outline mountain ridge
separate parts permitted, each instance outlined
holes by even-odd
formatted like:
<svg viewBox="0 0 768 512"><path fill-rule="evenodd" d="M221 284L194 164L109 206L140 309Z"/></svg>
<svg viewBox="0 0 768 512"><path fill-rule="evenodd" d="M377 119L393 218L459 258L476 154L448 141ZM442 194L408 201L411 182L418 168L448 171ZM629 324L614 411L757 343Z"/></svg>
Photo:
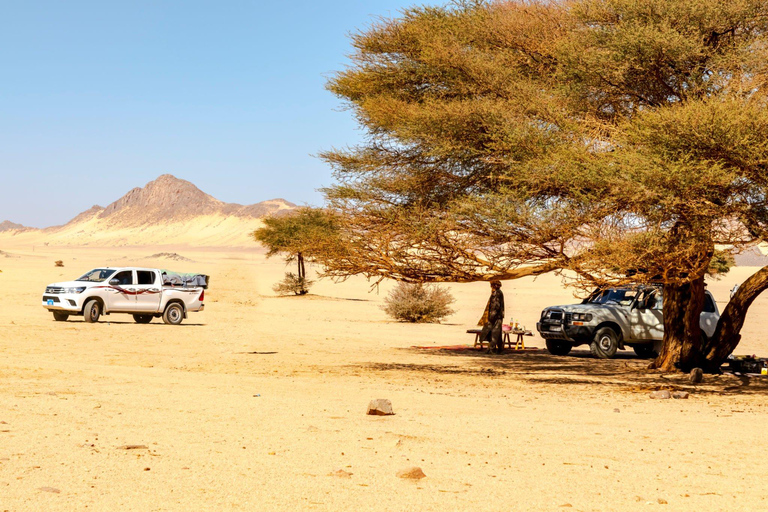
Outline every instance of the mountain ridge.
<svg viewBox="0 0 768 512"><path fill-rule="evenodd" d="M271 199L248 205L223 202L204 192L192 183L169 174L164 174L142 187L136 187L105 207L95 205L77 215L64 224L45 228L31 228L8 221L0 222L0 235L29 238L35 236L44 238L44 243L53 243L86 245L102 243L108 245L131 245L151 243L187 243L251 245L251 232L262 225L260 219L267 216L284 214L296 208L295 204L280 198Z"/></svg>

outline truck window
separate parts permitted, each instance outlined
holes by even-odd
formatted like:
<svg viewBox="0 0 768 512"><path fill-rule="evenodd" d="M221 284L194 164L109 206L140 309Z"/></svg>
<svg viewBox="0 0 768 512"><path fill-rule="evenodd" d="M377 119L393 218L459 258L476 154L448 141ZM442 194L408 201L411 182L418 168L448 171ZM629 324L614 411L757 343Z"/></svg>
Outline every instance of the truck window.
<svg viewBox="0 0 768 512"><path fill-rule="evenodd" d="M94 269L77 279L77 281L102 282L106 280L110 275L114 273L114 269Z"/></svg>
<svg viewBox="0 0 768 512"><path fill-rule="evenodd" d="M151 271L137 271L138 285L150 285L154 284L155 280L155 273Z"/></svg>
<svg viewBox="0 0 768 512"><path fill-rule="evenodd" d="M134 284L133 281L133 272L129 270L127 271L122 271L116 274L110 281L113 279L117 279L120 286L130 285Z"/></svg>

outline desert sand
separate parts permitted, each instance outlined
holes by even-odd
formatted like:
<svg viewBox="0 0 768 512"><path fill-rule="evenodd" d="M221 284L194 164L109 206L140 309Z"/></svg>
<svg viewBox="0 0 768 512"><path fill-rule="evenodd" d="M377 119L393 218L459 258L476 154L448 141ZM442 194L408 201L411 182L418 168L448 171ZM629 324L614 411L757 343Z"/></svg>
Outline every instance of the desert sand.
<svg viewBox="0 0 768 512"><path fill-rule="evenodd" d="M464 332L475 325L490 291L484 283L451 285L457 312L442 324L416 325L392 322L380 308L392 283L383 283L377 294L363 278L343 282L319 281L307 297L276 297L271 288L287 269L279 258L265 259L263 249L168 246L116 247L36 246L25 238L4 238L0 248L0 316L0 511L143 510L596 510L754 510L768 507L766 379L711 375L695 388L682 376L642 372L647 363L627 351L614 361L593 360L583 348L566 357L550 357L538 335L525 341L538 349L492 357L478 352L411 348L471 344L472 337ZM211 274L205 312L190 315L183 325L135 324L129 315L110 315L93 325L76 318L60 324L40 304L45 284L77 277L86 270L107 264L153 266ZM503 283L508 315L532 329L543 307L575 300L556 275ZM738 354L768 355L764 319L768 310L768 297L761 297L751 309ZM756 269L739 267L722 280L709 284L722 309L731 287ZM369 400L391 399L396 416L366 416ZM649 391L660 388L690 391L688 400L650 400ZM427 477L417 481L396 477L398 470L418 465ZM192 262L147 258L160 252L177 252Z"/></svg>

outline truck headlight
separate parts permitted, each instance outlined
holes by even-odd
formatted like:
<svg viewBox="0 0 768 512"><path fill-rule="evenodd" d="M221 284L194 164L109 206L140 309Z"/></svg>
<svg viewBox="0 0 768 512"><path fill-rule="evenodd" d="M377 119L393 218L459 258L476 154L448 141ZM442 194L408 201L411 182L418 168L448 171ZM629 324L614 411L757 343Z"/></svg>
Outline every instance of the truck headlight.
<svg viewBox="0 0 768 512"><path fill-rule="evenodd" d="M62 288L61 293L66 294L78 294L83 292L86 288L87 287L71 287L67 288Z"/></svg>
<svg viewBox="0 0 768 512"><path fill-rule="evenodd" d="M572 320L574 321L589 322L592 320L592 314L586 313L574 313L572 316Z"/></svg>

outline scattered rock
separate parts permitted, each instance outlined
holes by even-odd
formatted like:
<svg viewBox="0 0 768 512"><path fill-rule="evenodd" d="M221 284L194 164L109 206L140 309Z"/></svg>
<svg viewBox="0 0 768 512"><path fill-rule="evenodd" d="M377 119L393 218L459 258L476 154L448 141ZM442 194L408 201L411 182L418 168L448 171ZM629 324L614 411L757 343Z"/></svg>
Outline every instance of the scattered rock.
<svg viewBox="0 0 768 512"><path fill-rule="evenodd" d="M572 508L573 506L573 505L569 503L566 503L561 505L558 507L565 508Z"/></svg>
<svg viewBox="0 0 768 512"><path fill-rule="evenodd" d="M700 368L694 368L690 373L690 382L693 384L697 384L703 381L703 370Z"/></svg>
<svg viewBox="0 0 768 512"><path fill-rule="evenodd" d="M368 415L377 415L382 416L395 414L392 407L390 400L386 399L375 399L377 400L372 400L369 404L367 412Z"/></svg>
<svg viewBox="0 0 768 512"><path fill-rule="evenodd" d="M682 391L678 391L673 393L672 394L672 398L677 399L688 399L689 397L689 393L687 392Z"/></svg>
<svg viewBox="0 0 768 512"><path fill-rule="evenodd" d="M331 472L327 475L341 478L350 478L353 474L342 469L339 469Z"/></svg>
<svg viewBox="0 0 768 512"><path fill-rule="evenodd" d="M620 409L618 408L614 408L613 411L615 413L620 413Z"/></svg>
<svg viewBox="0 0 768 512"><path fill-rule="evenodd" d="M427 477L425 475L420 467L411 467L398 471L396 475L400 478L417 480Z"/></svg>
<svg viewBox="0 0 768 512"><path fill-rule="evenodd" d="M44 487L40 487L39 490L41 491L53 493L58 493L62 492L58 489L53 487L45 486Z"/></svg>
<svg viewBox="0 0 768 512"><path fill-rule="evenodd" d="M162 258L176 261L180 261L191 262L192 260L176 253L164 252L157 253L148 257L154 259L158 259Z"/></svg>
<svg viewBox="0 0 768 512"><path fill-rule="evenodd" d="M670 399L671 395L670 391L666 390L658 390L650 393L650 398L653 399Z"/></svg>
<svg viewBox="0 0 768 512"><path fill-rule="evenodd" d="M148 449L148 446L144 445L124 445L117 448L120 449L129 450Z"/></svg>
<svg viewBox="0 0 768 512"><path fill-rule="evenodd" d="M63 267L64 265L62 260L56 260L54 263L55 267Z"/></svg>
<svg viewBox="0 0 768 512"><path fill-rule="evenodd" d="M658 497L657 501L659 504L663 504L664 505L668 504L668 503L665 499L659 498Z"/></svg>

